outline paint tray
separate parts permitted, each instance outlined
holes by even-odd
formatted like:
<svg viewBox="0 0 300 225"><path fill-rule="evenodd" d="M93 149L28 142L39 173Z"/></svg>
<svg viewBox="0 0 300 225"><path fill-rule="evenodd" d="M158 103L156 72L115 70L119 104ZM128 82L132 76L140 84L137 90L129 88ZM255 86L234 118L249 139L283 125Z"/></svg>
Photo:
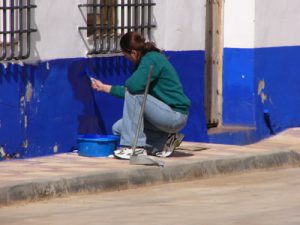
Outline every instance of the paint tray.
<svg viewBox="0 0 300 225"><path fill-rule="evenodd" d="M113 151L118 148L119 142L119 136L111 135L104 135L90 134L87 134L83 135L79 135L77 139L77 143L78 153L80 156L93 157L107 157L113 154Z"/></svg>

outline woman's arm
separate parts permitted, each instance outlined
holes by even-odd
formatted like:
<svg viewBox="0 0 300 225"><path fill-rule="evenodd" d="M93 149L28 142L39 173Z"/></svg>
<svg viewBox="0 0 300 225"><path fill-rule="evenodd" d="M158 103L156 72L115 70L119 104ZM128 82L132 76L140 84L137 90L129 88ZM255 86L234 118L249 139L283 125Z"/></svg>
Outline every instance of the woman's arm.
<svg viewBox="0 0 300 225"><path fill-rule="evenodd" d="M101 82L101 81L94 78L91 78L91 84L92 88L98 91L101 91L106 93L110 93L111 91L112 85L105 84Z"/></svg>
<svg viewBox="0 0 300 225"><path fill-rule="evenodd" d="M119 98L124 98L125 96L125 90L126 90L124 86L116 85L111 85L105 84L99 80L95 79L96 78L91 78L91 84L92 88L98 91L104 92L112 95Z"/></svg>

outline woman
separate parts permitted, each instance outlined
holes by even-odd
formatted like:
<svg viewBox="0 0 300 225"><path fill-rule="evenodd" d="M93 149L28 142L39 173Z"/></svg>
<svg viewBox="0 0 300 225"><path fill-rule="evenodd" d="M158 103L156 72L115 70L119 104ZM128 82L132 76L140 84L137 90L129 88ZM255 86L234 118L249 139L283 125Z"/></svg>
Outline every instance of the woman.
<svg viewBox="0 0 300 225"><path fill-rule="evenodd" d="M122 147L114 152L115 157L123 159L130 159L133 152L132 147L138 121L141 106L144 96L144 91L146 86L150 65L153 68L150 86L145 107L144 116L137 142L136 154L150 154L165 157L171 155L174 150L182 141L183 135L178 133L186 124L188 117L188 110L190 105L190 101L183 92L182 86L175 70L166 58L156 46L150 42L145 42L145 39L139 34L135 32L128 32L120 39L120 45L124 56L135 64L136 68L131 77L129 77L124 86L114 86L102 83L102 82L93 78L92 87L96 90L108 93L114 96L124 98L123 117L113 125L113 133L120 136L120 144Z"/></svg>

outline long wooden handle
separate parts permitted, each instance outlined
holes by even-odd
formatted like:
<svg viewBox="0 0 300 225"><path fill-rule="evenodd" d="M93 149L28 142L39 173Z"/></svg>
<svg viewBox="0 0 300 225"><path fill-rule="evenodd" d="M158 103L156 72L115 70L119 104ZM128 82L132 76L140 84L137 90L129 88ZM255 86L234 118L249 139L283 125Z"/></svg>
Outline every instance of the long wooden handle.
<svg viewBox="0 0 300 225"><path fill-rule="evenodd" d="M135 155L135 151L138 139L139 134L144 112L147 98L148 93L152 75L153 67L154 66L150 65L148 74L147 78L147 82L144 94L144 98L141 107L139 117L137 128L133 144L132 148L133 150L133 155Z"/></svg>

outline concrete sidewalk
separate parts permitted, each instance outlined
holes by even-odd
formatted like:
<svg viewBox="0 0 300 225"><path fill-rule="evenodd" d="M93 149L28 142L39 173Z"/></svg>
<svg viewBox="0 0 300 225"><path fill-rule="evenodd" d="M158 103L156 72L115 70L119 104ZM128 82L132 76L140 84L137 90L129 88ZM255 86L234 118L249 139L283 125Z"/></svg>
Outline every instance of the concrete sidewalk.
<svg viewBox="0 0 300 225"><path fill-rule="evenodd" d="M214 144L185 142L181 146L175 153L173 157L162 159L167 163L165 167L130 165L128 161L119 160L111 158L91 158L78 156L76 153L60 154L52 156L27 159L23 160L13 160L0 162L0 206L11 204L20 201L32 201L46 198L63 196L75 193L126 189L138 186L183 180L187 180L221 174L239 172L254 169L267 168L285 166L300 166L300 128L292 128L272 137L251 145L243 146L222 145Z"/></svg>

